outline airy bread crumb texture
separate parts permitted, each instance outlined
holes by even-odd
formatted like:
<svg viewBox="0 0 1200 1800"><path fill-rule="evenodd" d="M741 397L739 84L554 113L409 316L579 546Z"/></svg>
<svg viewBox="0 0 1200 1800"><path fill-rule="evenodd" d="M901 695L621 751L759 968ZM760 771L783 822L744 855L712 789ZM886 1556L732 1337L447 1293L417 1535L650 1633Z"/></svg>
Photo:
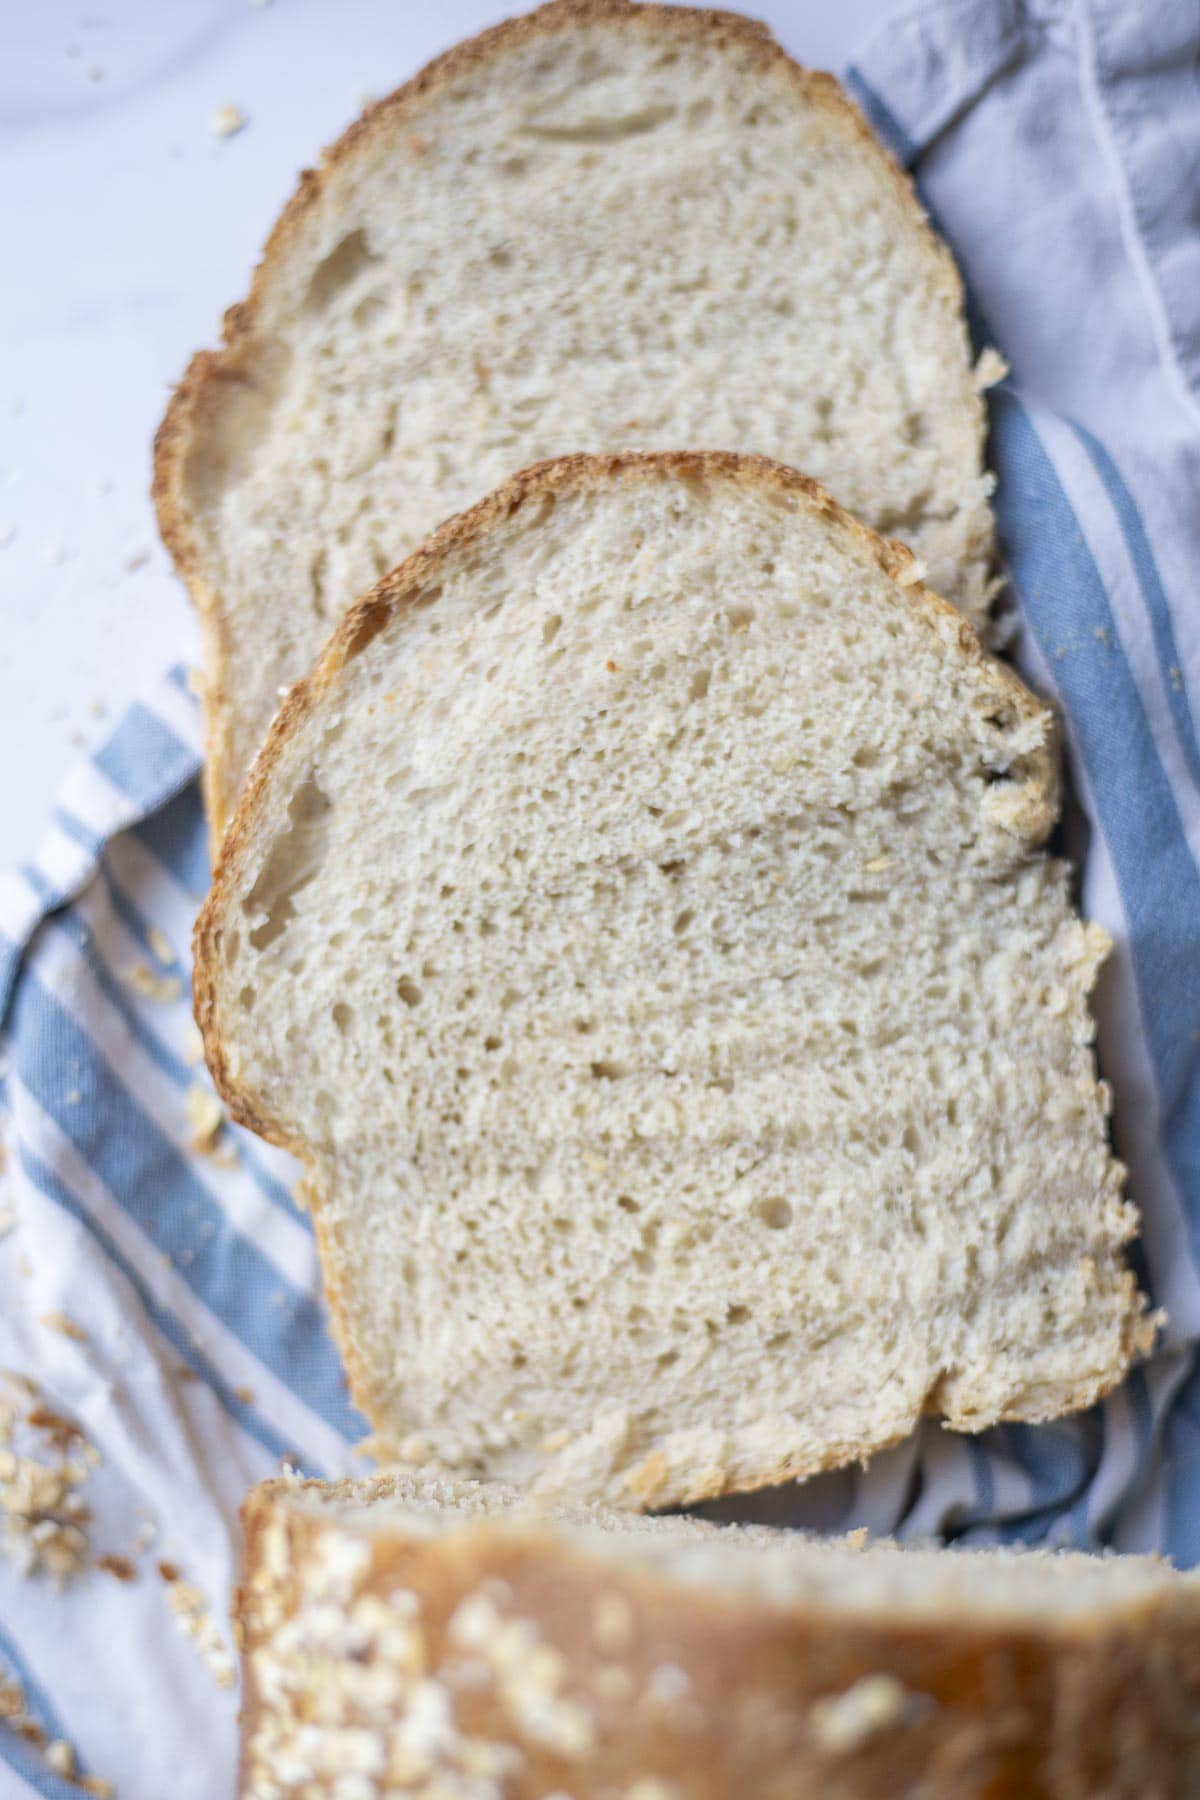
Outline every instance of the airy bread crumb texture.
<svg viewBox="0 0 1200 1800"><path fill-rule="evenodd" d="M1184 1800L1200 1775L1200 1582L1152 1558L908 1549L674 1519L637 1519L586 1508L541 1511L507 1488L396 1479L345 1485L266 1483L246 1505L247 1559L236 1611L245 1667L243 1794L247 1800L362 1800L401 1795L437 1800L727 1800L829 1796L836 1800L1065 1800Z"/></svg>
<svg viewBox="0 0 1200 1800"><path fill-rule="evenodd" d="M443 520L534 459L578 451L706 447L760 452L811 471L866 522L909 541L928 567L931 583L979 621L986 615L992 530L981 458L984 425L954 268L900 175L831 78L799 70L760 26L729 15L570 0L464 44L358 122L305 182L272 237L248 301L227 315L227 349L196 357L160 433L155 471L160 523L205 618L211 807L218 837L282 690L308 669L341 611Z"/></svg>
<svg viewBox="0 0 1200 1800"><path fill-rule="evenodd" d="M1106 1138L1107 1091L1096 1079L1087 997L1107 941L1072 913L1066 869L1037 850L1055 815L1053 718L928 589L896 581L909 553L872 537L800 476L754 458L573 458L528 472L443 532L350 616L278 722L230 837L198 934L198 1012L214 1074L236 1117L295 1149L306 1163L333 1308L357 1401L403 1457L645 1509L751 1488L870 1455L933 1410L964 1431L1081 1407L1115 1384L1150 1330L1121 1249L1135 1227Z"/></svg>

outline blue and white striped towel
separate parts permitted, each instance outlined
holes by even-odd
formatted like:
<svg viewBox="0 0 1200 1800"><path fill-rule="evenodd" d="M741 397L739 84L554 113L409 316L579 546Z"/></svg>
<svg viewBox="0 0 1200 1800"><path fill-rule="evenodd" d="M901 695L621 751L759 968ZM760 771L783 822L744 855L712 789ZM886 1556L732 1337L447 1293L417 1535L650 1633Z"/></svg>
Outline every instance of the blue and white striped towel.
<svg viewBox="0 0 1200 1800"><path fill-rule="evenodd" d="M999 517L1023 623L1016 650L1029 676L1063 708L1077 808L1067 822L1067 846L1081 862L1084 905L1117 942L1099 997L1101 1060L1116 1089L1116 1134L1144 1220L1143 1277L1172 1318L1162 1351L1109 1401L1081 1419L960 1439L931 1426L866 1469L821 1478L786 1499L796 1522L1164 1549L1187 1565L1200 1561L1200 1384L1193 1351L1200 1332L1200 653L1200 269L1200 13L1184 0L1137 8L1110 0L934 0L892 21L860 57L849 79L878 128L913 172L968 276L980 343L998 344L1014 372L991 396ZM0 1675L21 1679L32 1714L129 1800L200 1800L233 1790L234 1704L169 1615L153 1562L166 1557L203 1591L222 1630L236 1552L231 1520L244 1488L287 1454L314 1470L345 1470L359 1430L325 1326L311 1228L291 1201L288 1159L227 1127L216 1159L195 1153L191 1090L202 1085L186 1005L189 926L207 877L195 705L178 671L71 778L38 861L0 883L0 1012L6 1039L0 1122L9 1162L0 1193L19 1221L0 1243L0 1364L35 1375L50 1406L79 1420L104 1458L87 1483L94 1552L132 1553L144 1518L158 1531L131 1585L92 1571L58 1594L0 1561ZM0 1724L0 1794L76 1795L27 1742ZM82 1341L43 1323L53 1313L79 1322Z"/></svg>

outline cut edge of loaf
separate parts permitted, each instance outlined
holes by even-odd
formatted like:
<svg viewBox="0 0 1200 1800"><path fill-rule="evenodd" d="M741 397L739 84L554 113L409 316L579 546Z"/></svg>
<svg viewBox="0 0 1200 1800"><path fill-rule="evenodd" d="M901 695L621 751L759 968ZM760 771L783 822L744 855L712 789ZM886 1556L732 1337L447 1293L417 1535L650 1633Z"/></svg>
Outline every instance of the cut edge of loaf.
<svg viewBox="0 0 1200 1800"><path fill-rule="evenodd" d="M486 1487L457 1518L454 1484L432 1504L447 1507L445 1530L393 1511L386 1483L301 1484L273 1481L253 1491L242 1508L247 1552L234 1615L244 1666L242 1794L265 1800L282 1756L312 1760L308 1793L336 1794L343 1748L455 1793L465 1771L498 1775L515 1800L564 1789L584 1800L616 1791L645 1799L744 1791L775 1800L803 1791L877 1800L934 1786L943 1800L995 1793L1185 1795L1200 1766L1200 1581L1147 1558L1090 1559L1072 1551L916 1550L854 1538L831 1542L682 1520L602 1519L589 1531L526 1511L498 1517ZM722 1563L758 1561L787 1557L825 1576L782 1595L723 1571ZM896 1604L892 1589L910 1557L920 1570L937 1561L946 1601L920 1612ZM996 1564L1006 1575L1048 1574L1046 1602L1022 1612L978 1602L997 1589ZM1098 1603L1082 1612L1056 1608L1053 1592L1087 1562ZM435 1714L440 1728L423 1736L415 1724Z"/></svg>
<svg viewBox="0 0 1200 1800"><path fill-rule="evenodd" d="M956 649L1018 714L1046 725L1042 746L1029 754L1003 826L1032 848L1042 843L1057 816L1057 740L1052 711L982 647L974 630L957 610L914 578L913 555L904 545L879 537L846 512L814 480L765 458L721 452L630 452L560 458L522 471L481 502L447 523L342 617L313 673L294 686L277 715L222 846L212 888L195 929L195 1010L212 1076L234 1119L299 1156L310 1167L305 1186L322 1255L334 1335L344 1356L354 1401L377 1428L381 1455L397 1454L364 1356L356 1345L325 1217L325 1199L312 1175L309 1148L234 1071L223 1036L218 983L218 940L223 909L232 898L253 845L260 801L286 745L337 682L341 671L370 644L394 614L434 582L441 564L546 492L580 491L610 483L668 477L712 477L757 487L765 484L789 493L867 552L894 587L895 600ZM1083 1409L1116 1387L1134 1357L1151 1348L1157 1322L1128 1267L1121 1277L1127 1304L1122 1354L1114 1364L1080 1379L1066 1398L1056 1389L1040 1408L1032 1393L1018 1410L1002 1411L998 1418L1029 1421ZM864 1451L838 1443L804 1459L769 1457L752 1473L715 1472L662 1502L694 1502L775 1484L846 1464ZM905 1415L886 1443L902 1442L918 1421ZM1102 933L1096 934L1097 965L1108 945ZM958 1430L980 1429L967 1418L950 1421ZM1128 1208L1131 1235L1137 1212Z"/></svg>
<svg viewBox="0 0 1200 1800"><path fill-rule="evenodd" d="M634 28L729 37L760 52L764 67L783 71L801 93L851 129L880 176L894 187L939 276L952 309L961 317L964 307L963 284L951 253L931 225L910 177L886 150L834 75L802 66L783 49L765 24L740 13L621 0L549 0L549 4L502 22L446 50L389 95L370 105L321 155L319 168L305 170L267 239L244 299L225 310L220 348L195 352L173 394L154 438L151 493L161 538L187 588L202 631L206 752L201 781L212 843L219 844L236 807L239 786L230 783L228 745L232 700L223 687L227 645L222 610L206 573L193 528L186 470L201 431L203 407L224 385L245 382L256 344L263 295L296 236L301 221L318 202L330 175L375 137L397 129L426 97L474 66L483 66L495 52L536 36L604 20L621 20ZM987 423L981 407L977 432L977 464L982 469Z"/></svg>
<svg viewBox="0 0 1200 1800"><path fill-rule="evenodd" d="M831 1567L834 1557L851 1556L853 1572L912 1573L889 1594L889 1618L930 1619L944 1602L961 1598L957 1577L985 1579L974 1604L1001 1619L1032 1618L1050 1632L1113 1614L1167 1588L1194 1601L1200 1626L1200 1571L1178 1571L1168 1556L1083 1550L1064 1545L968 1544L874 1536L864 1528L835 1533L717 1520L681 1512L651 1515L614 1510L603 1502L554 1498L498 1481L449 1474L383 1469L371 1474L330 1480L287 1473L260 1482L242 1502L242 1523L259 1522L281 1507L372 1538L395 1532L420 1539L478 1530L544 1538L555 1534L585 1546L598 1557L625 1555L647 1568L659 1557L666 1571L687 1582L714 1579L725 1591L788 1607L801 1603L837 1612L855 1613L865 1604L862 1589L820 1577L805 1588L804 1559ZM1047 1575L1062 1585L1030 1587L1023 1578ZM763 1580L744 1578L758 1563L771 1572ZM1018 1582L991 1579L999 1569L1017 1573ZM802 1578L789 1583L784 1569L793 1560ZM714 1559L737 1552L726 1569L713 1569ZM674 1559L676 1550L701 1554Z"/></svg>

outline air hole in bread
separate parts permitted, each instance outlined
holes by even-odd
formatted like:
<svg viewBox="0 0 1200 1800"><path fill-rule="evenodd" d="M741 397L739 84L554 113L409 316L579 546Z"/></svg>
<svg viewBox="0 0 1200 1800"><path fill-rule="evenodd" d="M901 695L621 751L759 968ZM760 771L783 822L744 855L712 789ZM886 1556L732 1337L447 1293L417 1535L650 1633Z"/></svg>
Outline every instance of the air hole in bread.
<svg viewBox="0 0 1200 1800"><path fill-rule="evenodd" d="M352 321L357 328L365 330L379 319L387 310L386 302L380 295L368 295L357 304L352 313Z"/></svg>
<svg viewBox="0 0 1200 1800"><path fill-rule="evenodd" d="M676 110L672 104L647 105L628 114L603 117L591 112L575 120L530 116L520 128L522 135L540 140L570 144L611 144L624 139L646 135L657 130L674 118Z"/></svg>
<svg viewBox="0 0 1200 1800"><path fill-rule="evenodd" d="M320 618L326 618L326 581L327 553L323 548L314 554L309 566L309 580L311 603L315 614Z"/></svg>
<svg viewBox="0 0 1200 1800"><path fill-rule="evenodd" d="M628 1075L629 1071L627 1067L615 1061L601 1059L590 1062L590 1072L593 1078L600 1080L618 1080Z"/></svg>
<svg viewBox="0 0 1200 1800"><path fill-rule="evenodd" d="M265 949L279 938L295 915L295 897L317 876L324 861L328 840L328 816L332 805L312 775L296 787L288 806L288 828L277 838L241 907L247 917L259 921L250 930L249 942L255 950Z"/></svg>
<svg viewBox="0 0 1200 1800"><path fill-rule="evenodd" d="M306 309L313 314L325 310L376 258L369 245L366 231L360 228L346 234L317 266L308 285L305 302Z"/></svg>

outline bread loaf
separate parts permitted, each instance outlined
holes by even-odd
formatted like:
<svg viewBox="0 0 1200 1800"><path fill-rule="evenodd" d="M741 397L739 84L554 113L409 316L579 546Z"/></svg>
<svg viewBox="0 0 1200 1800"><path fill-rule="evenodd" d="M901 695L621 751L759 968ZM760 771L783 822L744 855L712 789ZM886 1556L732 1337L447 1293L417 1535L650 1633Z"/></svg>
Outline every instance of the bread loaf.
<svg viewBox="0 0 1200 1800"><path fill-rule="evenodd" d="M1200 1786L1200 1582L1150 1558L1008 1551L918 1550L668 1519L530 1513L510 1491L464 1485L386 1481L331 1486L277 1482L255 1491L247 1508L248 1554L238 1611L244 1655L243 1800L548 1800L951 1800L1187 1800Z"/></svg>

